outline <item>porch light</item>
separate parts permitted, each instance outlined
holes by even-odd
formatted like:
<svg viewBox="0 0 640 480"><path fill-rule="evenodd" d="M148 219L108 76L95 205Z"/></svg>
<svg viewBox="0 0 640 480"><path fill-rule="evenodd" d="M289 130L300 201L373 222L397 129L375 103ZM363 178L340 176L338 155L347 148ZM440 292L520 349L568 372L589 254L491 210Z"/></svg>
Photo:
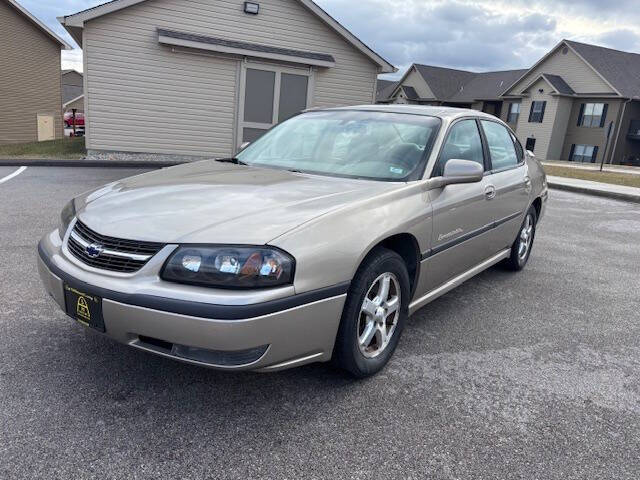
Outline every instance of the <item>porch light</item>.
<svg viewBox="0 0 640 480"><path fill-rule="evenodd" d="M257 15L259 12L259 5L258 3L250 2L244 2L244 12L248 14Z"/></svg>

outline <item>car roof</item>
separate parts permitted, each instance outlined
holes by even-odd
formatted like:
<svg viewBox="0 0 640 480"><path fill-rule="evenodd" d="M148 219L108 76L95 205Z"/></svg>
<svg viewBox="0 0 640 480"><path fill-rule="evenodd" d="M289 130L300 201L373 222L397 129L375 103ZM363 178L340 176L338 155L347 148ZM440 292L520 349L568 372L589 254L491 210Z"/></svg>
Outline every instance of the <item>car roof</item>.
<svg viewBox="0 0 640 480"><path fill-rule="evenodd" d="M384 105L379 104L377 105L360 105L343 107L311 109L307 111L346 111L351 110L407 114L439 117L443 119L453 119L461 117L470 116L482 117L490 119L496 120L496 116L476 110L463 108L437 106L409 105L398 104Z"/></svg>

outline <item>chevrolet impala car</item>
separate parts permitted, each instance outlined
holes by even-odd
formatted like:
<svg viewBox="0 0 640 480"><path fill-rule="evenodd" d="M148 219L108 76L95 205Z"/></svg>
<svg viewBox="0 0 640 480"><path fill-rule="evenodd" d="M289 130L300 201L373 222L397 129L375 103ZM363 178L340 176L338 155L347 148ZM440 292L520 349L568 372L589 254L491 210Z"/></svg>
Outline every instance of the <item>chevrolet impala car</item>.
<svg viewBox="0 0 640 480"><path fill-rule="evenodd" d="M363 106L308 111L276 126L233 158L202 161L151 172L118 181L72 199L62 212L60 226L39 242L39 271L46 290L69 316L85 326L132 347L189 363L227 370L274 371L314 362L329 361L361 378L382 370L394 352L409 315L496 263L518 272L526 266L547 199L546 178L539 162L522 146L508 126L495 117L472 110L415 106Z"/></svg>

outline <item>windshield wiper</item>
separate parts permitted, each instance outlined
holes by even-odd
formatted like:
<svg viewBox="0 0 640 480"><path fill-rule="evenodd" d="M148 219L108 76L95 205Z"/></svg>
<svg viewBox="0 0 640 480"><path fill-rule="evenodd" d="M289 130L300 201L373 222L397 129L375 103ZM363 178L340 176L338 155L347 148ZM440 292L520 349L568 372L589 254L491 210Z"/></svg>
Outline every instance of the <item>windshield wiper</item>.
<svg viewBox="0 0 640 480"><path fill-rule="evenodd" d="M231 157L229 158L225 158L215 159L215 161L222 163L231 163L237 165L248 165L247 163L242 161L235 157Z"/></svg>

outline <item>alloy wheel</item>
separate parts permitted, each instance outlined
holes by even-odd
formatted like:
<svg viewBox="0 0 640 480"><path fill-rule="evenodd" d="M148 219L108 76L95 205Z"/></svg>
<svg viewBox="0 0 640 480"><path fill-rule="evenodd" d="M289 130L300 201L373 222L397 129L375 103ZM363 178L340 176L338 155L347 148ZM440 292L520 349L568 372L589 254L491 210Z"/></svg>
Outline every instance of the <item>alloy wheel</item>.
<svg viewBox="0 0 640 480"><path fill-rule="evenodd" d="M401 291L399 281L393 273L388 272L379 276L372 284L365 296L360 312L358 324L358 343L360 351L366 358L374 358L380 355L388 346L395 332L400 315L401 300Z"/></svg>
<svg viewBox="0 0 640 480"><path fill-rule="evenodd" d="M518 250L518 257L520 261L524 261L527 257L531 248L533 237L533 232L534 226L532 214L528 214L526 218L523 226L520 232Z"/></svg>

